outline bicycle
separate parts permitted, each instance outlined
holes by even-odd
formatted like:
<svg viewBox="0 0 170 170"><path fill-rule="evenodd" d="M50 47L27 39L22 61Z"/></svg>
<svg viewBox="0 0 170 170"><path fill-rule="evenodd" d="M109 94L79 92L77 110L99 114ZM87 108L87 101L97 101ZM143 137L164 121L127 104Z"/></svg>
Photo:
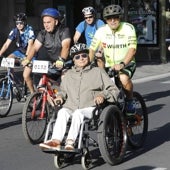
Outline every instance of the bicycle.
<svg viewBox="0 0 170 170"><path fill-rule="evenodd" d="M118 106L120 110L121 110L123 114L122 115L124 119L126 124L126 128L127 134L128 143L131 147L135 149L140 148L142 147L145 141L147 136L148 126L148 114L146 105L144 100L142 96L139 92L135 91L133 91L133 98L135 102L136 108L136 114L133 116L127 116L126 113L127 104L126 101L126 97L124 89L119 77L119 72L111 69L109 70L108 71L108 75L113 78L114 78L116 84L120 91L118 98ZM123 72L123 70L119 70L122 72Z"/></svg>
<svg viewBox="0 0 170 170"><path fill-rule="evenodd" d="M39 84L37 87L37 91L32 94L28 97L23 109L22 116L22 127L24 135L27 141L28 141L32 144L37 144L41 142L43 140L47 125L52 115L52 113L56 111L56 108L54 103L53 102L53 98L55 98L56 94L59 90L60 78L64 71L70 68L72 64L72 63L71 59L65 63L65 65L62 70L57 68L50 65L48 61L34 61L33 64L33 72L35 73L42 74ZM56 76L55 81L50 78L54 78L54 74Z"/></svg>
<svg viewBox="0 0 170 170"><path fill-rule="evenodd" d="M0 79L0 117L6 117L9 113L12 107L13 100L15 95L16 98L19 103L23 97L25 101L26 100L27 90L27 86L25 82L18 78L14 72L11 70L15 67L15 63L16 59L18 62L18 57L17 59L11 58L3 58L1 62L1 67L3 67L7 68L7 72L5 76L4 77ZM20 64L21 60L19 57L19 62Z"/></svg>

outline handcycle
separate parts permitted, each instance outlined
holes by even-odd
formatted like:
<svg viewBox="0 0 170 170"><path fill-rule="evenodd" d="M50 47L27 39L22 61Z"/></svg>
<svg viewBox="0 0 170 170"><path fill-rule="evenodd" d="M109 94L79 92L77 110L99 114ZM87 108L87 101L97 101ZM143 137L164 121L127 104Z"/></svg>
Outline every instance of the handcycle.
<svg viewBox="0 0 170 170"><path fill-rule="evenodd" d="M54 99L56 94L59 90L59 87L61 76L65 70L69 69L72 65L72 60L67 60L62 70L55 67L48 62L48 61L35 60L33 61L32 72L35 74L40 74L42 75L38 85L37 88L36 92L33 93L28 97L26 102L23 108L22 117L22 125L23 133L27 141L28 141L32 144L37 144L41 142L43 140L47 125L51 117L52 113L56 111L56 108L53 102L53 97Z"/></svg>
<svg viewBox="0 0 170 170"><path fill-rule="evenodd" d="M4 57L1 62L1 67L3 67L7 68L7 72L5 76L4 77L0 79L0 117L6 117L9 113L11 109L13 101L14 95L19 103L23 97L24 100L26 100L27 92L27 86L24 80L21 79L16 76L16 72L15 74L12 70L15 66L15 61L17 60L17 63L20 64L21 60L20 58L15 58L17 59L12 58L6 58Z"/></svg>
<svg viewBox="0 0 170 170"><path fill-rule="evenodd" d="M92 160L89 149L90 143L91 141L93 146L98 146L101 154L105 162L111 165L115 165L120 163L123 159L127 149L128 144L134 148L138 148L142 147L145 141L147 134L148 124L148 120L147 109L144 101L141 95L137 92L133 91L134 98L136 105L136 115L128 117L126 115L126 96L122 85L119 78L119 73L112 70L110 70L109 77L114 77L116 85L117 85L120 91L118 98L118 103L112 103L106 104L102 107L96 107L93 113L93 118L89 120L85 119L81 127L78 139L77 140L77 147L72 151L68 151L63 148L65 142L63 140L61 150L43 149L44 152L54 154L54 163L55 167L59 169L63 167L65 162L71 162L76 154L82 154L81 162L83 169L90 169L92 162ZM44 141L45 142L50 139L57 114L54 112L48 124ZM89 130L96 130L97 136L97 142L89 135Z"/></svg>
<svg viewBox="0 0 170 170"><path fill-rule="evenodd" d="M67 150L64 148L66 137L67 136L71 120L68 123L67 131L65 137L61 144L61 149L59 150L47 149L43 149L43 152L47 153L54 154L54 164L57 169L60 169L64 167L65 163L71 163L73 160L76 154L81 155L81 164L83 169L90 169L92 165L92 157L90 153L89 146L98 147L99 145L99 150L105 150L105 152L101 152L103 158L108 164L113 165L120 163L122 160L126 150L126 142L127 136L126 129L126 125L121 114L122 114L120 110L115 103L109 103L105 103L97 106L94 110L92 119L85 119L82 124L80 130L79 135L76 141L75 148L74 150ZM53 115L50 120L48 124L45 136L44 141L45 142L51 138L52 133L56 118L57 118L57 112L53 112ZM90 131L94 131L98 138L97 142L94 136L90 135ZM59 110L62 106L59 105L57 108Z"/></svg>

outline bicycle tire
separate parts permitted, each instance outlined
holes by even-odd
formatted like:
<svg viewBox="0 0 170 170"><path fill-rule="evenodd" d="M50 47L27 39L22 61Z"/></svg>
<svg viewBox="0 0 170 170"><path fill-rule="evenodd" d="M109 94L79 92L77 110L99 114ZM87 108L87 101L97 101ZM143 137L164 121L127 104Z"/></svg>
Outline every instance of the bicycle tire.
<svg viewBox="0 0 170 170"><path fill-rule="evenodd" d="M110 105L106 107L105 107L101 114L100 119L97 136L98 136L98 140L99 148L101 154L105 162L106 162L111 165L115 165L121 162L122 162L123 159L125 154L127 142L127 140L126 125L124 119L124 117L122 113L119 108L115 105Z"/></svg>
<svg viewBox="0 0 170 170"><path fill-rule="evenodd" d="M35 92L28 97L23 109L22 116L22 127L24 135L27 141L28 141L32 144L36 144L41 143L44 137L48 121L48 106L46 102L45 107L45 109L44 118L40 118L40 114L42 109L42 101L43 93L39 92ZM32 115L32 111L35 110L34 115Z"/></svg>
<svg viewBox="0 0 170 170"><path fill-rule="evenodd" d="M140 148L143 146L147 136L148 126L148 117L147 108L144 100L142 96L137 92L133 92L133 96L136 102L136 111L135 120L133 120L131 121L135 123L128 122L130 121L128 119L127 124L127 129L128 139L128 143L131 147L135 149Z"/></svg>
<svg viewBox="0 0 170 170"><path fill-rule="evenodd" d="M1 117L6 117L9 113L11 109L13 101L13 95L12 84L10 84L8 83L8 79L6 78L1 78L0 81L0 117L3 118Z"/></svg>

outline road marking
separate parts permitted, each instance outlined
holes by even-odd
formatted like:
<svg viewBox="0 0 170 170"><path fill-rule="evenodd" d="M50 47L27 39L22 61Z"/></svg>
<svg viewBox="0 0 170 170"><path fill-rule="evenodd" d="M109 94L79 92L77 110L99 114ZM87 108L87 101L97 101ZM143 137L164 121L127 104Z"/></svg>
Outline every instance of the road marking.
<svg viewBox="0 0 170 170"><path fill-rule="evenodd" d="M155 168L151 170L167 170L167 168L157 167L159 168Z"/></svg>
<svg viewBox="0 0 170 170"><path fill-rule="evenodd" d="M165 81L163 82L160 83L166 84L170 84L170 81Z"/></svg>
<svg viewBox="0 0 170 170"><path fill-rule="evenodd" d="M169 75L170 77L170 73L168 73L170 72L158 75L150 76L137 79L135 79L133 80L132 78L133 83L137 84L138 83L149 82L147 81L155 80L168 77Z"/></svg>

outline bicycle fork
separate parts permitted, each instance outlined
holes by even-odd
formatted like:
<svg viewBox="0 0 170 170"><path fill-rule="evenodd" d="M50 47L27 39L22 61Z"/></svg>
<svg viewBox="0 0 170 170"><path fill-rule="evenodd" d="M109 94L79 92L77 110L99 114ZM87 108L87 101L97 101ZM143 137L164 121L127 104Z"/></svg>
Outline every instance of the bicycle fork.
<svg viewBox="0 0 170 170"><path fill-rule="evenodd" d="M42 98L42 103L40 98L36 98L35 96L34 100L33 105L31 116L33 118L34 118L36 113L37 108L41 107L39 108L41 108L40 113L38 119L43 119L45 115L45 107L47 100L47 95L45 91L42 95L43 95Z"/></svg>
<svg viewBox="0 0 170 170"><path fill-rule="evenodd" d="M45 107L47 100L47 93L45 93L47 92L43 93L43 97L42 106L40 117L40 119L43 119L45 114Z"/></svg>

